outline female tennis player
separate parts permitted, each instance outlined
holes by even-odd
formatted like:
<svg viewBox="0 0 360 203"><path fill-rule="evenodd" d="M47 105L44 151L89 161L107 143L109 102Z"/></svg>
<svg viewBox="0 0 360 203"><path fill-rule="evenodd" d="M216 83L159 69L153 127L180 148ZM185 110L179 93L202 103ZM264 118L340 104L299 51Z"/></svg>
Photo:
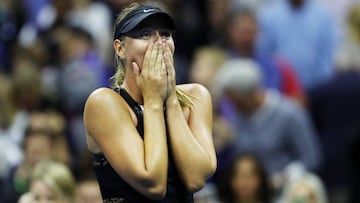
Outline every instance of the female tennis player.
<svg viewBox="0 0 360 203"><path fill-rule="evenodd" d="M118 64L117 71L114 77L114 88L100 88L91 93L86 103L84 111L84 121L89 149L92 153L95 165L95 170L104 202L134 202L138 203L155 202L193 202L193 193L201 189L216 169L216 157L212 137L212 107L210 94L206 88L198 84L192 84L176 85L173 59L174 43L172 36L174 29L174 22L170 15L156 7L142 5L135 3L121 11L114 25L114 48Z"/></svg>

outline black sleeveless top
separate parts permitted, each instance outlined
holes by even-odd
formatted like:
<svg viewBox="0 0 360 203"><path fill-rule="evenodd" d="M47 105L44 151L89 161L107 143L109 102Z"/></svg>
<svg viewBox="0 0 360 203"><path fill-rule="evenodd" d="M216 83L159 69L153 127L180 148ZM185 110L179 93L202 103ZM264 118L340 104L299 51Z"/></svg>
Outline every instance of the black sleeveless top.
<svg viewBox="0 0 360 203"><path fill-rule="evenodd" d="M96 175L100 188L103 200L104 203L174 203L193 203L193 194L188 192L185 188L176 170L170 146L168 144L168 152L169 162L168 166L167 189L166 195L164 199L156 201L147 198L134 189L117 174L103 154L93 154L93 159ZM143 121L143 108L133 100L129 94L123 88L117 88L114 90L121 95L129 105L136 115L138 121L137 130L142 139L144 134Z"/></svg>

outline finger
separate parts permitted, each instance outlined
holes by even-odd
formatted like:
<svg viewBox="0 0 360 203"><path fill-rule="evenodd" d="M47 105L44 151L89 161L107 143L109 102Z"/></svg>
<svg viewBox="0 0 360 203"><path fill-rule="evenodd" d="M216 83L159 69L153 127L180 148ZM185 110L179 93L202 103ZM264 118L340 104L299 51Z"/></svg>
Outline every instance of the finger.
<svg viewBox="0 0 360 203"><path fill-rule="evenodd" d="M175 74L174 69L168 66L166 68L166 75L168 87L169 88L173 87L176 83Z"/></svg>
<svg viewBox="0 0 360 203"><path fill-rule="evenodd" d="M158 51L156 59L156 61L155 65L154 70L155 73L159 74L162 72L161 68L162 70L163 56L162 58L163 52L163 47L162 49L163 45L161 44L159 44Z"/></svg>
<svg viewBox="0 0 360 203"><path fill-rule="evenodd" d="M152 72L156 71L157 56L159 51L159 44L157 43L155 43L152 51L150 55L149 62L149 73Z"/></svg>
<svg viewBox="0 0 360 203"><path fill-rule="evenodd" d="M164 57L164 61L166 66L168 76L170 77L174 77L175 73L174 65L173 62L173 58L171 54L171 52L168 46L166 46L166 50L163 57Z"/></svg>
<svg viewBox="0 0 360 203"><path fill-rule="evenodd" d="M133 73L137 76L139 76L141 71L139 67L136 62L132 62L132 69Z"/></svg>
<svg viewBox="0 0 360 203"><path fill-rule="evenodd" d="M171 60L171 63L173 63L173 52L171 50L169 45L165 42L165 54L166 52L169 56Z"/></svg>
<svg viewBox="0 0 360 203"><path fill-rule="evenodd" d="M154 51L154 43L150 43L152 44L149 44L145 53L145 55L143 61L142 68L141 66L142 72L147 72L150 66L152 52Z"/></svg>

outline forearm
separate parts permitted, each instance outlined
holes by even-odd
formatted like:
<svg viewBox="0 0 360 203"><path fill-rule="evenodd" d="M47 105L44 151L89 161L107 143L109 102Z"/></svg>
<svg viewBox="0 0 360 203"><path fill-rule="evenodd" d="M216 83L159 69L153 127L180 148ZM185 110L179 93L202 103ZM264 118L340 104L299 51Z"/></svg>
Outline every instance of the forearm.
<svg viewBox="0 0 360 203"><path fill-rule="evenodd" d="M166 184L166 178L168 163L168 156L166 135L164 115L163 111L163 107L161 102L154 103L145 101L144 106L144 158L145 170L150 180L164 184Z"/></svg>
<svg viewBox="0 0 360 203"><path fill-rule="evenodd" d="M208 177L212 175L213 169L210 156L205 149L193 134L191 131L185 118L181 107L177 99L172 100L167 100L167 108L166 117L170 143L176 165L178 169L179 173L183 179L188 189L193 190L200 189L205 182Z"/></svg>

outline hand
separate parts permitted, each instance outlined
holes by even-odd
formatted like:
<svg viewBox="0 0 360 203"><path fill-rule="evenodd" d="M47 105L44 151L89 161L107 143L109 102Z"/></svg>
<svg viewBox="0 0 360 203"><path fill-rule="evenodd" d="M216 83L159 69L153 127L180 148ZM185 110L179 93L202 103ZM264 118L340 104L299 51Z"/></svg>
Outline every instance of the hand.
<svg viewBox="0 0 360 203"><path fill-rule="evenodd" d="M136 78L136 82L141 91L144 101L154 101L152 100L164 102L167 97L167 72L165 63L164 58L164 44L157 42L158 43L153 43L149 45L145 54L141 70L135 62L132 63L133 69L134 74L135 72Z"/></svg>

